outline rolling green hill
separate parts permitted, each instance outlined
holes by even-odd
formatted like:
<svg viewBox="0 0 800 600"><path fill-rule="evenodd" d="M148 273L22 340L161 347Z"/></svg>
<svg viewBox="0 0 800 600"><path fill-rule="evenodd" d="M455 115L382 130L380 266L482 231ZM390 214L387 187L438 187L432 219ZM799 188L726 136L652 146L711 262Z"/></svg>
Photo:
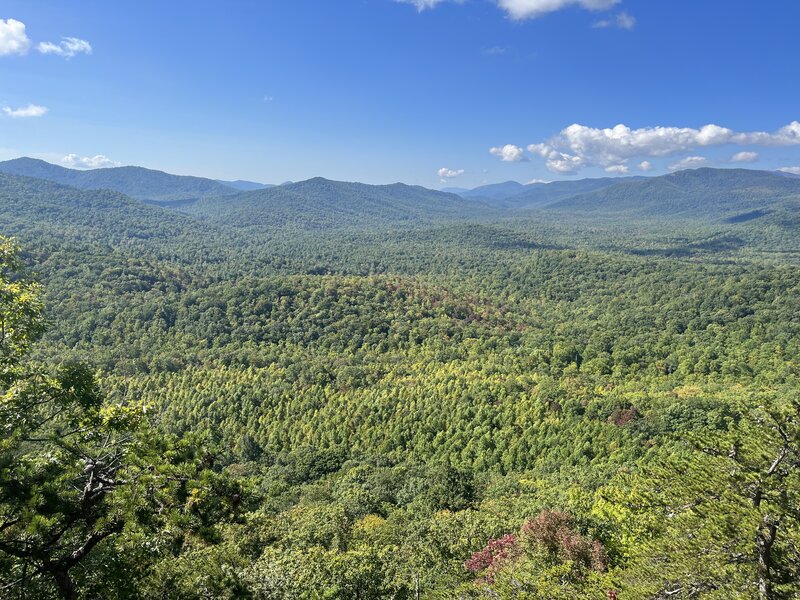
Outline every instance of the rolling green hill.
<svg viewBox="0 0 800 600"><path fill-rule="evenodd" d="M153 244L195 231L204 227L183 214L145 204L118 192L107 190L83 190L43 180L0 173L0 213L5 234L32 236L40 236L44 233L78 239L91 239L111 244L125 240L150 240Z"/></svg>
<svg viewBox="0 0 800 600"><path fill-rule="evenodd" d="M0 173L0 219L2 235L15 237L29 251L41 257L54 257L52 265L48 262L46 269L59 270L60 261L87 266L91 263L101 264L119 260L140 259L166 261L183 269L191 265L208 265L219 264L240 253L242 242L230 232L198 221L176 211L147 204L111 190L82 190L43 180Z"/></svg>

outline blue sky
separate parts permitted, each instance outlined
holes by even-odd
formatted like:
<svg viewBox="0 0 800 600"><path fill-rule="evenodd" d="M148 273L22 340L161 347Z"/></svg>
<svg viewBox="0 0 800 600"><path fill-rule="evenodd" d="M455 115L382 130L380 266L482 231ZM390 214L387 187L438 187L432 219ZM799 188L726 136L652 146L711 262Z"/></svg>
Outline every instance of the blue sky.
<svg viewBox="0 0 800 600"><path fill-rule="evenodd" d="M400 181L432 187L473 187L486 182L548 180L623 174L659 174L688 165L771 169L800 167L800 35L800 1L718 0L290 0L205 2L201 0L116 2L5 0L0 9L0 160L28 154L73 167L133 164L184 174L278 182L319 176L376 183Z"/></svg>

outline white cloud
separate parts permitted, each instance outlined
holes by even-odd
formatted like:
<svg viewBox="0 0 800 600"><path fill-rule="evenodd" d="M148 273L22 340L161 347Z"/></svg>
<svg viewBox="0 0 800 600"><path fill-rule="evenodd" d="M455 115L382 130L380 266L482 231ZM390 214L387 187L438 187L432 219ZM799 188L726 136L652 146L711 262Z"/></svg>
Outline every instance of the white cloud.
<svg viewBox="0 0 800 600"><path fill-rule="evenodd" d="M437 173L440 178L445 179L450 179L455 178L463 174L466 172L462 169L455 170L444 167L439 169Z"/></svg>
<svg viewBox="0 0 800 600"><path fill-rule="evenodd" d="M747 151L739 152L732 156L731 162L744 163L753 163L759 161L759 154L755 152Z"/></svg>
<svg viewBox="0 0 800 600"><path fill-rule="evenodd" d="M67 58L71 58L80 53L88 54L92 54L92 47L88 41L73 37L64 37L61 42L57 44L50 42L42 42L37 45L37 50L43 54L52 54Z"/></svg>
<svg viewBox="0 0 800 600"><path fill-rule="evenodd" d="M608 9L619 3L622 0L497 0L498 5L507 12L511 18L519 20L536 18L548 13L554 12L572 6L578 6L590 10L601 10Z"/></svg>
<svg viewBox="0 0 800 600"><path fill-rule="evenodd" d="M25 55L30 48L31 40L27 37L25 24L14 19L0 20L0 56L14 54ZM39 43L36 48L41 54L53 54L67 58L71 58L80 53L91 54L93 49L88 41L74 37L64 37L60 43L46 42Z"/></svg>
<svg viewBox="0 0 800 600"><path fill-rule="evenodd" d="M8 106L3 107L3 112L11 118L23 118L40 117L48 112L48 108L38 105L30 104L24 107L20 107L15 109Z"/></svg>
<svg viewBox="0 0 800 600"><path fill-rule="evenodd" d="M490 154L500 157L503 162L520 162L529 160L524 155L524 149L518 146L512 144L508 144L501 147L494 147L489 150Z"/></svg>
<svg viewBox="0 0 800 600"><path fill-rule="evenodd" d="M81 157L75 154L69 154L61 159L62 164L68 167L80 169L92 169L114 167L120 166L120 164L103 155L98 155L91 157Z"/></svg>
<svg viewBox="0 0 800 600"><path fill-rule="evenodd" d="M779 171L795 175L800 175L800 167L783 167L777 170L779 170Z"/></svg>
<svg viewBox="0 0 800 600"><path fill-rule="evenodd" d="M554 12L570 7L575 6L590 10L606 10L618 4L623 0L495 0L498 6L507 13L510 18L517 20L533 19L549 13ZM446 2L462 4L465 0L395 0L395 2L414 5L420 13L427 9L432 9ZM613 23L617 26L625 28L632 28L636 21L626 13L621 13Z"/></svg>
<svg viewBox="0 0 800 600"><path fill-rule="evenodd" d="M638 167L641 171L646 172L650 171L653 168L651 162L645 160L638 164Z"/></svg>
<svg viewBox="0 0 800 600"><path fill-rule="evenodd" d="M614 18L601 20L594 23L593 27L598 28L612 28L612 27L621 29L630 30L634 28L636 24L636 18L624 11L616 15Z"/></svg>
<svg viewBox="0 0 800 600"><path fill-rule="evenodd" d="M30 41L26 33L26 28L25 23L10 18L6 20L0 19L0 56L6 55L17 54L23 55L27 52L30 46Z"/></svg>
<svg viewBox="0 0 800 600"><path fill-rule="evenodd" d="M524 185L543 184L547 184L552 183L552 180L537 179L533 179L529 181Z"/></svg>
<svg viewBox="0 0 800 600"><path fill-rule="evenodd" d="M397 2L414 5L420 13L425 10L434 8L438 5L445 2L452 1L460 4L463 0L394 0Z"/></svg>
<svg viewBox="0 0 800 600"><path fill-rule="evenodd" d="M573 173L585 167L594 166L606 167L623 163L632 158L658 157L678 154L702 147L729 145L783 146L800 145L800 122L795 121L773 133L763 132L737 132L711 123L700 128L657 127L633 129L621 124L612 128L600 129L574 124L544 142L528 145L528 151L545 159L547 167L552 171L562 173Z"/></svg>
<svg viewBox="0 0 800 600"><path fill-rule="evenodd" d="M546 165L548 169L554 172L567 174L576 172L587 165L585 159L576 155L571 155L554 149L543 144L528 145L528 150L533 153L539 154L541 157L546 159Z"/></svg>
<svg viewBox="0 0 800 600"><path fill-rule="evenodd" d="M629 173L629 166L622 164L620 165L612 165L605 168L605 172L613 174L625 174Z"/></svg>
<svg viewBox="0 0 800 600"><path fill-rule="evenodd" d="M668 169L675 171L679 170L699 168L705 166L708 162L706 158L701 156L689 156L678 161L670 165Z"/></svg>

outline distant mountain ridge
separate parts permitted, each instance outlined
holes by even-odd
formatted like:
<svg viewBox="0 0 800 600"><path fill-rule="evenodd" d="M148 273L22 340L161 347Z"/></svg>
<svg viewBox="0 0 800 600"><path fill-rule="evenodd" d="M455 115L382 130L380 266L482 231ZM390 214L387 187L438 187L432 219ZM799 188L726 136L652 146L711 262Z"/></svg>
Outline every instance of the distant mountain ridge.
<svg viewBox="0 0 800 600"><path fill-rule="evenodd" d="M505 182L486 185L462 192L460 195L467 198L481 198L493 200L502 200L516 195L521 193L525 190L526 186L516 181L507 181Z"/></svg>
<svg viewBox="0 0 800 600"><path fill-rule="evenodd" d="M221 182L199 177L178 176L139 167L122 167L81 172L27 157L0 163L0 173L45 180L81 190L112 190L134 199L180 211L194 219L239 228L263 228L298 227L306 229L366 229L377 227L500 220L592 218L621 219L631 223L640 220L689 219L698 222L759 225L771 223L785 229L800 225L800 178L784 172L706 168L681 171L661 176L603 178L526 184L510 181L452 193L403 184L374 185L317 178L274 186L244 181Z"/></svg>
<svg viewBox="0 0 800 600"><path fill-rule="evenodd" d="M203 199L181 209L194 216L210 221L238 227L293 225L312 229L330 227L340 228L377 226L382 225L459 221L487 214L492 210L483 203L463 198L457 195L399 183L384 185L371 185L359 183L333 181L319 177L303 181L239 194L229 197Z"/></svg>
<svg viewBox="0 0 800 600"><path fill-rule="evenodd" d="M231 181L221 180L214 180L219 183L228 187L230 187L240 191L251 191L275 187L275 184L266 184L244 180L235 180Z"/></svg>
<svg viewBox="0 0 800 600"><path fill-rule="evenodd" d="M623 181L562 199L545 207L546 212L551 212L624 217L628 219L649 218L673 218L716 220L727 219L735 223L738 216L745 214L762 218L775 211L796 211L800 206L800 179L785 177L772 172L743 169L721 169L703 168L677 172L657 177Z"/></svg>
<svg viewBox="0 0 800 600"><path fill-rule="evenodd" d="M219 196L236 194L239 190L214 180L200 177L172 175L161 171L132 166L84 170L69 169L37 159L24 157L0 163L0 172L46 180L84 190L110 189L140 200L160 202L183 202L210 196Z"/></svg>
<svg viewBox="0 0 800 600"><path fill-rule="evenodd" d="M648 178L640 177L615 177L611 178L601 178L566 181L556 181L549 183L538 183L525 185L522 192L504 199L501 203L508 208L530 208L543 207L553 204L570 197L611 187L623 182L638 181Z"/></svg>
<svg viewBox="0 0 800 600"><path fill-rule="evenodd" d="M469 190L453 191L463 197L473 199L485 201L491 205L503 208L529 208L545 206L571 196L611 186L623 181L640 180L645 177L609 177L601 178L524 184L514 181L510 181L482 186Z"/></svg>
<svg viewBox="0 0 800 600"><path fill-rule="evenodd" d="M84 190L45 180L0 172L0 221L3 225L0 235L12 235L30 239L35 238L69 240L84 242L99 242L104 245L159 244L173 241L182 235L191 235L195 240L208 234L210 228L176 211L152 206L113 190Z"/></svg>

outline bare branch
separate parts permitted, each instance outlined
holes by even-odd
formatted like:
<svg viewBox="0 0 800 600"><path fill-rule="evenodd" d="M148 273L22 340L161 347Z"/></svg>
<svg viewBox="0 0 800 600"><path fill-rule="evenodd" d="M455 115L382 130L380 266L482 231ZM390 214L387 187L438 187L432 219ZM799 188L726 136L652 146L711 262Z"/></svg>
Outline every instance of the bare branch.
<svg viewBox="0 0 800 600"><path fill-rule="evenodd" d="M82 546L77 549L66 559L65 564L69 568L81 561L96 545L107 538L122 531L124 525L124 521L120 520L111 523L105 528L92 534L84 543Z"/></svg>

